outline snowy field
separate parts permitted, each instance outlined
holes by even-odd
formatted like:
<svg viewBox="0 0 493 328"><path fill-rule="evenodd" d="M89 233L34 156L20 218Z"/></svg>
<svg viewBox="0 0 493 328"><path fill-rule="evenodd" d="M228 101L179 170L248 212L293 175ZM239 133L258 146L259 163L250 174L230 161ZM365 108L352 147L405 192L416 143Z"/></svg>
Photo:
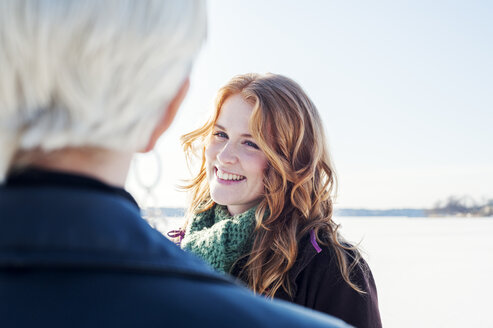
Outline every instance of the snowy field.
<svg viewBox="0 0 493 328"><path fill-rule="evenodd" d="M489 312L493 307L493 284L491 280L493 276L493 218L436 218L342 217L335 220L342 225L341 232L347 239L355 243L361 241L360 245L376 279L381 313L384 327L396 328L419 327L493 327L493 317ZM155 226L161 231L166 231L181 224L180 218L155 221Z"/></svg>

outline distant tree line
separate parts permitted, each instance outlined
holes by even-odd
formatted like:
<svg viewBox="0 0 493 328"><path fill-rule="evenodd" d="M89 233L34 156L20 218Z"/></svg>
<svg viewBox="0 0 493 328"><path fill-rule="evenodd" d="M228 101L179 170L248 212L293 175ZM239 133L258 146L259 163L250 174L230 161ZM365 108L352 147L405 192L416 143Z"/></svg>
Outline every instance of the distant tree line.
<svg viewBox="0 0 493 328"><path fill-rule="evenodd" d="M335 216L339 216L360 217L390 217L423 217L427 216L426 210L420 209L386 209L384 210L366 209L338 208L334 210Z"/></svg>
<svg viewBox="0 0 493 328"><path fill-rule="evenodd" d="M446 200L437 202L433 208L427 211L427 216L493 216L493 199L485 200L479 202L468 196L449 196Z"/></svg>

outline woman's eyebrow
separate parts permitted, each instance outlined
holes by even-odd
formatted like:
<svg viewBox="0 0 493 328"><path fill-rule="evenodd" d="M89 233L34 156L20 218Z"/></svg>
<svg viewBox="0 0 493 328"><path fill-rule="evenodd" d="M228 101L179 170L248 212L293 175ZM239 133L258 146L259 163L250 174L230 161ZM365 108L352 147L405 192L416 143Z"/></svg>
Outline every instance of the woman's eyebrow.
<svg viewBox="0 0 493 328"><path fill-rule="evenodd" d="M214 126L219 129L222 130L226 131L227 129L222 126L219 124L215 124ZM241 134L241 137L253 138L251 134L247 133L248 134Z"/></svg>

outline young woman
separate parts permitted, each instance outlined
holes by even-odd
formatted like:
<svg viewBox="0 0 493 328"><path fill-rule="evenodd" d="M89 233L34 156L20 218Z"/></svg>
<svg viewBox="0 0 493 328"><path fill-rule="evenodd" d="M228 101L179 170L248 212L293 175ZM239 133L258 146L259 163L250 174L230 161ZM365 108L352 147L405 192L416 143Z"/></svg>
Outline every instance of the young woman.
<svg viewBox="0 0 493 328"><path fill-rule="evenodd" d="M342 239L332 218L335 177L320 117L314 105L298 84L284 76L272 74L246 74L235 77L219 90L213 114L206 124L181 138L189 161L198 149L201 160L200 170L187 187L191 194L188 222L181 245L185 249L197 254L218 270L238 277L257 293L286 300L336 316L357 327L381 327L375 283L367 263L362 258L357 248Z"/></svg>

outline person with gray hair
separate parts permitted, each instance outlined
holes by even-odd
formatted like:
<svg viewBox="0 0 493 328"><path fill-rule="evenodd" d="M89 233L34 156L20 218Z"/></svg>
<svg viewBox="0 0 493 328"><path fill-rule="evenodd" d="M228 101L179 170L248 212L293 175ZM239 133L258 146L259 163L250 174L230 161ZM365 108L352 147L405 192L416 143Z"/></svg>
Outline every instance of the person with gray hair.
<svg viewBox="0 0 493 328"><path fill-rule="evenodd" d="M133 153L150 151L172 121L187 91L191 65L205 37L205 3L197 0L0 0L0 327L7 327L149 327L164 326L197 327L348 327L341 320L282 302L271 302L252 294L226 276L216 273L197 258L182 251L143 220L135 200L123 188Z"/></svg>

